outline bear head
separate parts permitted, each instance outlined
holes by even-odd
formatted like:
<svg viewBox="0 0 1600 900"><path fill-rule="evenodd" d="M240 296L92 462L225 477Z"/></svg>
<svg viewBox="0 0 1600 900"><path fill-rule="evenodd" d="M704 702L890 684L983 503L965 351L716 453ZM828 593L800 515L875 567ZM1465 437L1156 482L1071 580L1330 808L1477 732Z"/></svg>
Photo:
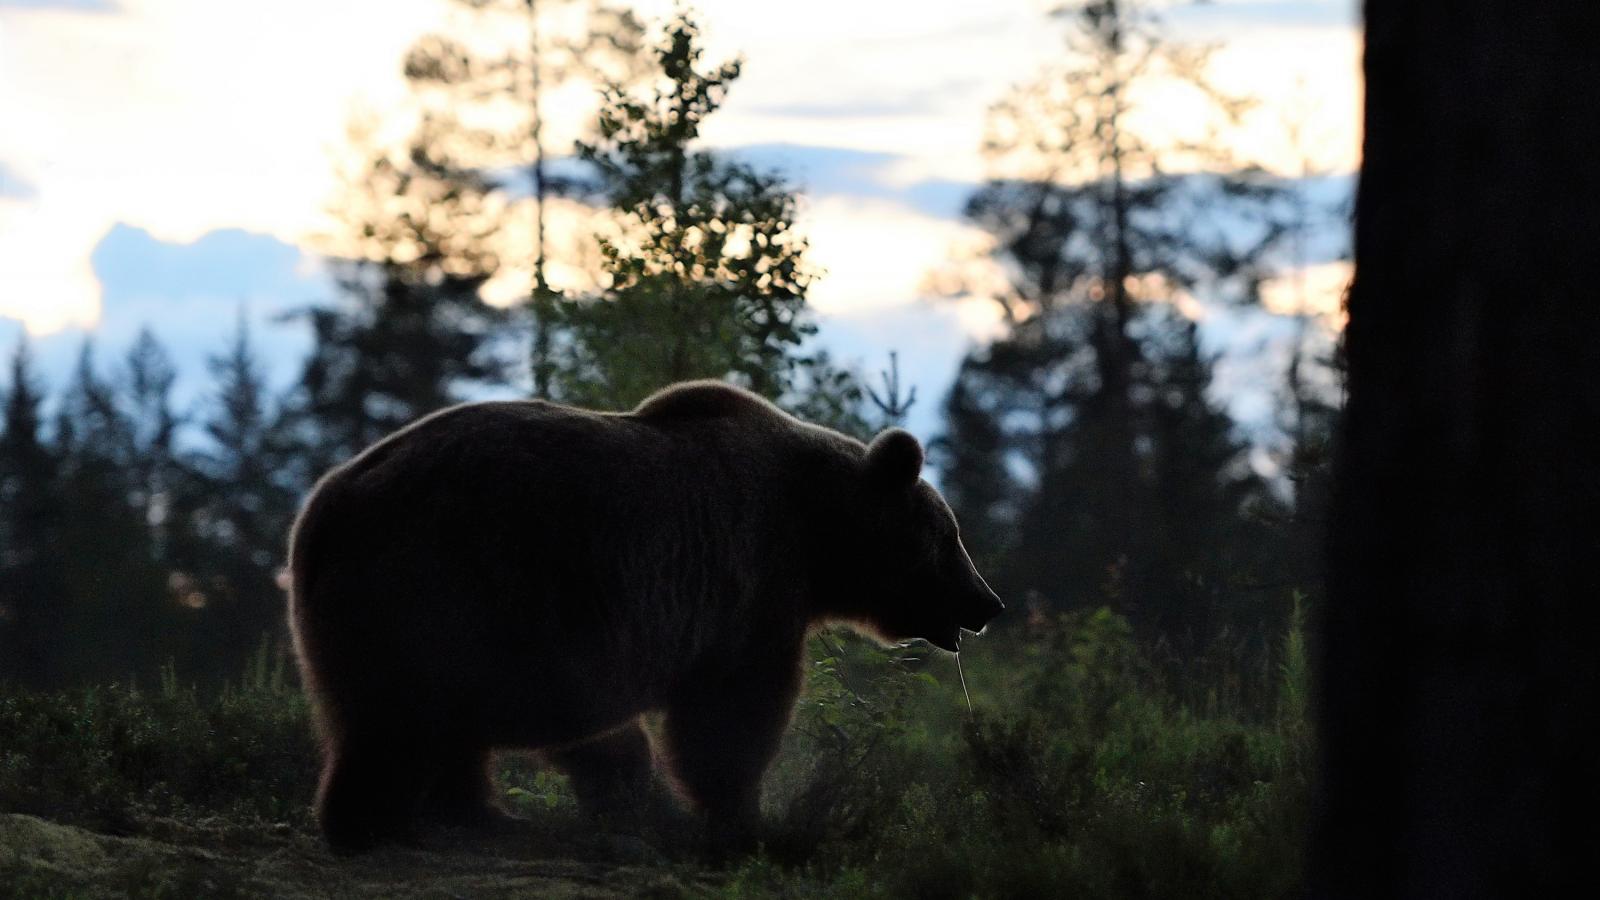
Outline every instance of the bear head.
<svg viewBox="0 0 1600 900"><path fill-rule="evenodd" d="M961 542L955 516L936 490L920 477L924 456L917 439L902 429L888 429L872 441L866 451L857 501L862 508L848 553L856 562L852 593L857 595L853 619L891 643L921 638L942 649L957 653L963 631L979 632L1005 607L977 571Z"/></svg>

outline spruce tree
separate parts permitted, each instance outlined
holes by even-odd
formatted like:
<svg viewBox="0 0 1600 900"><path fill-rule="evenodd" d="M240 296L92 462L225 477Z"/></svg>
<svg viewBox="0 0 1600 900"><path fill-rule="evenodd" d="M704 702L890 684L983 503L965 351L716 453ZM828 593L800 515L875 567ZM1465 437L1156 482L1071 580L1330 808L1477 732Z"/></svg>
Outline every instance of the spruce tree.
<svg viewBox="0 0 1600 900"><path fill-rule="evenodd" d="M493 224L456 202L463 196L462 179L481 178L438 154L438 148L424 141L413 144L402 158L376 151L362 178L353 181L339 208L357 255L331 261L340 294L334 302L304 312L312 327L313 346L286 408L287 423L301 449L295 458L302 489L330 467L347 459L386 434L427 413L465 398L472 388L504 384L507 371L499 341L506 315L485 302L479 290L498 265L485 236Z"/></svg>
<svg viewBox="0 0 1600 900"><path fill-rule="evenodd" d="M696 23L682 14L671 22L653 54L661 76L651 89L636 93L617 83L606 89L596 142L580 144L579 157L595 169L603 194L619 215L617 231L600 237L606 287L595 297L567 299L558 305L562 326L552 393L561 399L601 407L626 408L662 386L691 378L725 378L825 419L859 419L860 389L824 357L802 354L801 346L814 331L805 297L818 272L806 260L807 240L794 228L796 197L781 177L695 146L705 120L719 109L741 69L737 60L704 68Z"/></svg>
<svg viewBox="0 0 1600 900"><path fill-rule="evenodd" d="M968 203L968 218L992 237L993 261L1010 276L1008 289L996 295L1007 333L966 360L947 406L949 427L944 474L962 519L992 527L1014 522L996 580L1006 592L1050 608L1112 603L1128 614L1145 635L1209 637L1226 619L1212 614L1247 506L1270 503L1270 495L1245 464L1245 446L1210 394L1211 363L1201 350L1193 323L1178 312L1197 297L1247 302L1267 270L1267 252L1282 235L1280 189L1262 174L1229 158L1210 135L1186 141L1153 141L1137 128L1139 87L1155 79L1187 88L1220 128L1230 123L1240 107L1205 82L1206 50L1168 44L1150 8L1127 0L1094 0L1058 10L1069 26L1067 61L996 107L987 147L997 173Z"/></svg>
<svg viewBox="0 0 1600 900"><path fill-rule="evenodd" d="M595 0L454 0L466 25L422 38L408 52L404 70L432 126L430 141L451 146L475 171L500 173L488 181L462 180L463 199L476 199L485 190L504 195L504 205L494 212L502 226L531 217L531 235L522 238L523 229L508 227L500 230L499 251L509 264L528 268L527 308L532 326L529 371L533 396L546 396L550 379L557 292L548 279L550 200L586 194L586 181L551 165L552 157L568 151L570 144L552 136L546 102L549 93L569 83L601 80L630 81L639 73L644 27L632 11Z"/></svg>
<svg viewBox="0 0 1600 900"><path fill-rule="evenodd" d="M42 435L42 393L33 370L28 344L20 341L10 361L9 385L4 397L4 418L0 425L0 680L38 687L61 683L67 674L61 669L62 645L67 638L65 619L67 599L59 551L62 514L58 462Z"/></svg>
<svg viewBox="0 0 1600 900"><path fill-rule="evenodd" d="M955 381L943 403L943 432L930 443L928 454L939 470L941 491L949 504L959 513L964 544L982 571L998 572L1013 542L1017 517L1016 503L1020 492L1008 467L1008 456L1015 452L1003 426L1004 407L1016 394L1008 385L998 384L988 359L970 356L963 360Z"/></svg>
<svg viewBox="0 0 1600 900"><path fill-rule="evenodd" d="M58 410L54 449L60 461L63 511L59 549L66 585L64 625L71 635L58 656L60 671L80 680L123 679L151 673L177 651L169 573L158 561L135 448L140 444L117 386L96 372L92 347L86 341Z"/></svg>
<svg viewBox="0 0 1600 900"><path fill-rule="evenodd" d="M212 656L223 661L223 676L233 675L262 640L283 641L283 595L277 581L296 498L286 463L290 450L270 398L262 366L253 347L247 321L241 316L236 333L225 351L208 360L215 386L206 403L202 424L207 443L194 459L196 493L192 523L196 551L185 568L204 597L207 640Z"/></svg>
<svg viewBox="0 0 1600 900"><path fill-rule="evenodd" d="M186 476L177 447L178 432L183 423L173 404L172 394L178 376L168 353L148 327L141 329L125 357L121 378L123 436L127 442L120 452L126 461L129 484L129 501L150 531L150 548L153 558L164 563L169 560L175 535L181 540L185 510L178 508L186 494L183 483Z"/></svg>

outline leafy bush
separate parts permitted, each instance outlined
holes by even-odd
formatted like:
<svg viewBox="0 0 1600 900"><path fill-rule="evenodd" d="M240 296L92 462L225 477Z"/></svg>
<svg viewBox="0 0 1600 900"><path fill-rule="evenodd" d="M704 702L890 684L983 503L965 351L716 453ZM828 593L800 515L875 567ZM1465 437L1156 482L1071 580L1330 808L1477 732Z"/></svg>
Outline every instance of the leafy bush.
<svg viewBox="0 0 1600 900"><path fill-rule="evenodd" d="M1172 673L1136 645L1126 621L1105 610L1067 615L970 643L965 657L975 711L968 714L955 665L944 658L923 661L851 640L823 643L813 656L811 685L771 787L779 830L765 855L743 866L723 889L727 897L847 896L990 897L1285 897L1300 894L1301 855L1309 792L1310 733L1306 721L1307 656L1298 615L1275 667L1237 657L1228 677L1269 677L1276 685L1255 685L1232 696L1276 696L1272 709L1211 701L1198 710L1169 686ZM1215 672L1216 653L1201 663Z"/></svg>
<svg viewBox="0 0 1600 900"><path fill-rule="evenodd" d="M316 747L310 732L307 705L278 667L274 677L263 670L258 681L225 690L213 698L201 698L192 687L181 687L169 666L155 691L117 684L51 693L32 693L0 687L0 810L27 813L114 830L133 814L176 815L221 814L304 824L307 820L306 802L316 782Z"/></svg>

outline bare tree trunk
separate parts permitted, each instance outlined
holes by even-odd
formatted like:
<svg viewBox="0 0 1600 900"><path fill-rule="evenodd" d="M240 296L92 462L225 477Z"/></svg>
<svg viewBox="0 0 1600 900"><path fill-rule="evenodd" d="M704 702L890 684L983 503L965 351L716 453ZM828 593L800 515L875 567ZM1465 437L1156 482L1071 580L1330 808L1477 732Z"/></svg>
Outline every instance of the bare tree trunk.
<svg viewBox="0 0 1600 900"><path fill-rule="evenodd" d="M1330 540L1331 596L1324 614L1321 729L1325 757L1312 874L1313 893L1322 897L1529 897L1565 895L1591 873L1597 844L1592 823L1600 768L1597 678L1600 596L1600 171L1600 3L1586 0L1368 0L1366 155L1359 190L1356 260L1348 336L1349 387Z"/></svg>
<svg viewBox="0 0 1600 900"><path fill-rule="evenodd" d="M535 205L535 228L532 265L532 278L529 302L534 318L530 365L533 397L546 397L549 391L551 303L545 275L546 263L546 204L548 192L545 165L545 148L543 144L542 91L542 53L536 0L526 0L530 37L530 138L534 155L530 169Z"/></svg>

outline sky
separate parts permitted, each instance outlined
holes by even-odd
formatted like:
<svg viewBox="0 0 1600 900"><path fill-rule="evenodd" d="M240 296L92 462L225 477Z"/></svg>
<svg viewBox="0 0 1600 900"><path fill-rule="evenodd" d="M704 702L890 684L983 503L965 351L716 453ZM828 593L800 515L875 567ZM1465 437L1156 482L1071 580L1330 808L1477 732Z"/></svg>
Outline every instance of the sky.
<svg viewBox="0 0 1600 900"><path fill-rule="evenodd" d="M0 0L0 350L27 330L50 383L58 384L86 335L105 356L115 355L148 323L172 348L191 399L203 385L204 361L245 315L284 384L307 338L280 315L331 296L316 250L337 185L335 162L353 116L391 116L407 102L399 61L409 43L460 15L440 0ZM710 59L742 54L746 65L723 110L706 123L706 143L788 171L805 192L801 224L812 241L813 261L828 272L811 295L823 326L820 338L836 355L875 371L894 349L922 398L910 424L926 438L937 430L936 407L962 353L995 332L996 317L984 301L931 299L926 277L975 239L959 215L961 200L986 174L980 144L988 107L1059 55L1062 38L1041 0L809 0L698 0ZM1359 44L1354 0L1217 0L1168 12L1174 38L1220 43L1212 74L1224 88L1258 97L1259 106L1236 139L1238 151L1283 174L1322 173L1312 190L1333 197L1347 190L1359 151ZM1263 415L1257 351L1286 328L1286 318L1219 310L1205 323L1210 340L1231 357L1219 374L1238 415ZM1347 272L1337 234L1307 258L1307 273L1268 290L1278 313L1304 298L1329 311ZM634 5L648 19L670 14L671 2L642 0ZM1286 141L1287 122L1299 127L1298 146Z"/></svg>

